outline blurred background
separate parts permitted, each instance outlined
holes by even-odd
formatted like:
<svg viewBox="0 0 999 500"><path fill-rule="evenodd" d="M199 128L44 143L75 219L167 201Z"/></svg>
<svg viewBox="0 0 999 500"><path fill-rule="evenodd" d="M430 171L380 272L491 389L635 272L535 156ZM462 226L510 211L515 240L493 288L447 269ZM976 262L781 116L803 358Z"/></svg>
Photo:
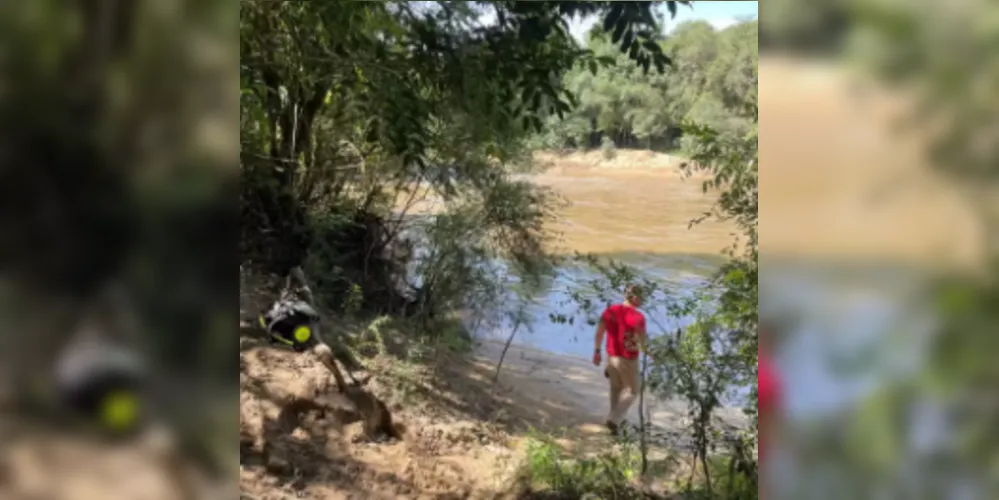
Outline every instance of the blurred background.
<svg viewBox="0 0 999 500"><path fill-rule="evenodd" d="M233 2L168 0L66 2L42 0L0 3L0 287L0 498L233 498L237 465L237 343L233 340L237 294L236 156L238 149L236 6ZM112 392L116 403L102 406Z"/></svg>
<svg viewBox="0 0 999 500"><path fill-rule="evenodd" d="M777 0L760 3L760 120L762 265L760 315L780 325L771 340L784 391L779 443L772 459L763 464L771 498L918 498L999 498L999 346L996 283L999 163L999 8L994 2L812 1Z"/></svg>

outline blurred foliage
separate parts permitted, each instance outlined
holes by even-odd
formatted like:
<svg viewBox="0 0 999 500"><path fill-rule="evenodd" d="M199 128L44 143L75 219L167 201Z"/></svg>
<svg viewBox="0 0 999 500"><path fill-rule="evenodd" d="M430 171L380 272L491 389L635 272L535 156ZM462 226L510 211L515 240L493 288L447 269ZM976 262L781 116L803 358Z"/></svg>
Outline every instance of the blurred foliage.
<svg viewBox="0 0 999 500"><path fill-rule="evenodd" d="M200 455L202 464L227 458L229 468L236 462L231 451L238 427L231 411L238 359L234 336L233 247L238 222L234 202L238 192L235 100L224 98L236 84L235 6L225 2L170 0L151 2L67 2L44 0L0 4L0 177L0 291L0 386L3 426L18 426L17 437L30 446L37 438L59 449L78 431L93 437L93 429L69 418L74 407L66 389L94 382L94 374L112 369L119 359L136 360L139 384L150 398L136 402L151 421L154 434L165 425L181 458ZM104 457L100 444L86 438L74 443L85 463L47 464L40 472L50 493L65 487L67 477L96 470ZM21 482L9 470L0 497L30 496L8 490ZM149 453L134 453L137 469L158 467ZM22 462L5 454L1 461L23 471ZM111 477L106 481L127 490L126 482ZM92 494L114 498L113 494L97 489Z"/></svg>
<svg viewBox="0 0 999 500"><path fill-rule="evenodd" d="M2 5L0 45L5 75L0 103L3 197L0 224L4 237L0 250L0 280L19 292L22 302L3 320L9 324L25 323L33 341L8 350L29 364L47 361L60 348L89 301L113 281L126 286L146 334L138 339L171 368L189 367L192 360L211 373L235 374L234 345L218 346L220 318L232 316L232 274L225 271L233 255L226 233L235 236L236 216L231 202L236 195L235 135L223 132L235 125L235 107L218 98L235 81L228 62L235 58L235 45L225 43L234 33L225 8L219 2L205 2L185 11L176 0L159 3L66 3L46 1Z"/></svg>
<svg viewBox="0 0 999 500"><path fill-rule="evenodd" d="M791 0L770 0L760 12L761 27L759 33L759 40L762 47L767 50L824 56L835 54L840 49L852 26L852 20L847 1L835 0L816 0L807 4Z"/></svg>
<svg viewBox="0 0 999 500"><path fill-rule="evenodd" d="M999 490L999 434L995 428L996 407L993 396L999 387L999 372L994 361L999 353L996 337L996 290L999 285L997 185L999 89L999 11L994 2L972 0L937 9L938 3L876 0L833 2L769 2L761 14L763 25L760 36L764 48L799 52L813 48L825 52L828 66L853 66L869 73L907 105L896 117L898 133L917 138L940 181L955 188L974 211L975 225L982 230L983 260L973 271L945 274L931 269L934 278L916 301L914 314L929 312L935 315L931 342L913 375L879 383L878 389L791 434L789 442L798 460L796 473L781 478L788 482L798 481L795 499L815 490L817 484L831 486L825 497L811 492L809 498L871 498L877 496L903 496L907 498L995 498ZM865 364L876 365L897 354L882 346ZM903 342L919 342L911 334Z"/></svg>
<svg viewBox="0 0 999 500"><path fill-rule="evenodd" d="M974 208L984 231L986 261L977 276L946 276L936 282L930 300L942 323L933 340L926 376L917 382L899 384L879 396L890 401L883 412L897 437L882 447L883 463L877 482L888 481L911 461L921 468L942 472L925 476L923 486L939 495L951 495L956 471L968 479L966 484L990 498L999 492L999 435L993 426L997 409L991 397L999 387L999 371L993 361L999 353L994 332L999 322L994 301L999 280L996 195L999 191L997 135L999 124L999 65L996 56L999 52L999 15L991 2L967 2L938 15L926 15L925 4L876 1L850 4L854 20L852 55L887 82L915 99L912 110L899 118L905 132L924 136L928 155L936 169L958 187ZM949 444L927 455L914 453L912 442L904 438L916 423L910 414L928 402L943 413ZM878 420L859 417L864 423Z"/></svg>

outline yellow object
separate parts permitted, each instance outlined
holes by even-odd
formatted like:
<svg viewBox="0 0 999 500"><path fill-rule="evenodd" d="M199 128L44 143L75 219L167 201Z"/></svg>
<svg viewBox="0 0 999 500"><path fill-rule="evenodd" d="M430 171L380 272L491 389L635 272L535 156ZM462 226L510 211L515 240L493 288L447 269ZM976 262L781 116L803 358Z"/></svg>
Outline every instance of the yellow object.
<svg viewBox="0 0 999 500"><path fill-rule="evenodd" d="M311 337L311 329L307 326L299 326L294 330L293 335L295 339L298 343L303 344L307 342Z"/></svg>
<svg viewBox="0 0 999 500"><path fill-rule="evenodd" d="M258 316L259 324L260 324L262 328L266 329L267 327L267 325L264 317L262 314Z"/></svg>
<svg viewBox="0 0 999 500"><path fill-rule="evenodd" d="M115 431L123 431L134 425L139 415L139 401L135 394L127 391L115 391L104 397L100 406L100 417L103 424Z"/></svg>

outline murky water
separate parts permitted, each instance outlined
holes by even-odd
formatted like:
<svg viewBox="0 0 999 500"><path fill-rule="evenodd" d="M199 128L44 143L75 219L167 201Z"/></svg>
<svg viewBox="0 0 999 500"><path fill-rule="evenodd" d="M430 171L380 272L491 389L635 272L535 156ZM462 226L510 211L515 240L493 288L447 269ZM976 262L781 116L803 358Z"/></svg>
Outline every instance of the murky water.
<svg viewBox="0 0 999 500"><path fill-rule="evenodd" d="M711 220L690 227L691 221L710 209L714 201L713 195L703 193L701 179L683 178L673 168L616 170L605 168L594 168L567 161L532 179L537 183L554 189L569 203L551 230L559 234L559 251L593 254L629 265L644 275L665 283L676 293L685 294L700 286L724 259L721 251L733 241L733 227ZM518 343L559 353L587 357L592 353L593 327L577 314L573 324L555 324L548 318L552 314L574 315L579 310L569 295L599 276L584 265L563 268L548 294L539 298L533 309L531 331L519 336ZM650 310L649 329L652 335L675 329L679 322ZM506 333L501 329L493 333L500 338Z"/></svg>
<svg viewBox="0 0 999 500"><path fill-rule="evenodd" d="M534 178L537 183L553 188L571 204L561 213L562 219L553 229L563 236L562 245L568 250L591 253L659 256L673 256L692 263L690 256L705 256L710 261L732 242L732 225L710 220L691 228L687 226L711 208L715 196L703 193L701 178L683 178L673 169L638 169L617 170L596 168L565 162L558 167Z"/></svg>

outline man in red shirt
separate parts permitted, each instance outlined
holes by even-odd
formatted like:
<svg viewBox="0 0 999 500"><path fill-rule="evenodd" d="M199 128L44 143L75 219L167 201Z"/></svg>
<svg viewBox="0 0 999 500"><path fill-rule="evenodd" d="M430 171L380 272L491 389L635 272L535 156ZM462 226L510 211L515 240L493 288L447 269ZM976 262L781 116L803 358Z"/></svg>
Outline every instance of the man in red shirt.
<svg viewBox="0 0 999 500"><path fill-rule="evenodd" d="M646 346L646 332L645 317L637 308L641 306L643 299L640 289L632 284L625 289L625 301L620 304L611 305L602 314L596 330L593 365L600 366L603 340L606 333L607 361L605 373L610 382L610 411L605 424L612 433L616 433L630 407L638 396L639 379L638 354Z"/></svg>

